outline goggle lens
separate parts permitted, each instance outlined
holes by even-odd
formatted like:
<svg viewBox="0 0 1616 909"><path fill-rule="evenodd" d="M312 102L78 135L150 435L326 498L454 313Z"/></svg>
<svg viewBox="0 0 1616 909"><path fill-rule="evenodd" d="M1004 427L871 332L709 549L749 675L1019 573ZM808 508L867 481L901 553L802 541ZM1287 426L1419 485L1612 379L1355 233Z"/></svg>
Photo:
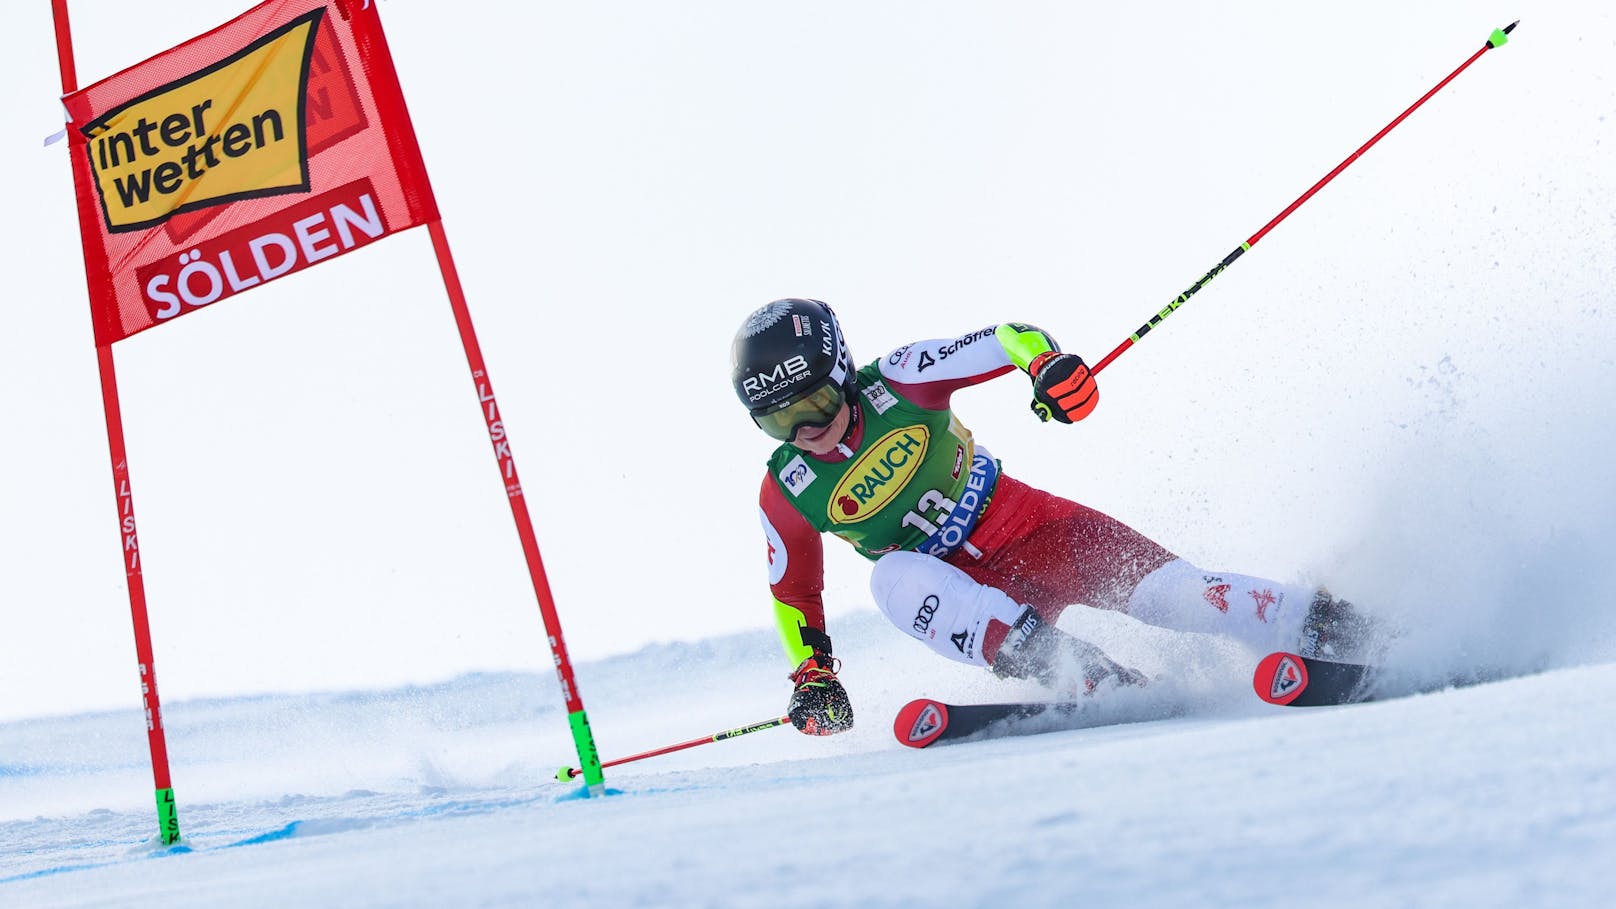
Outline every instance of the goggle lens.
<svg viewBox="0 0 1616 909"><path fill-rule="evenodd" d="M772 438L789 442L802 427L825 427L834 420L845 402L845 394L841 385L829 381L781 407L764 413L753 413L753 418L757 425Z"/></svg>

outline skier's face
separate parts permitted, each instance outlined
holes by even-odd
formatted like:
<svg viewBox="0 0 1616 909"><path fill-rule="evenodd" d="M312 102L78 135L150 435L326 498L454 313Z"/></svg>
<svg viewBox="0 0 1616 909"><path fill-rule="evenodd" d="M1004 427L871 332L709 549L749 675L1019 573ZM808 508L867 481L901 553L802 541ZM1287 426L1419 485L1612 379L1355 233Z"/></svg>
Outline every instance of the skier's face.
<svg viewBox="0 0 1616 909"><path fill-rule="evenodd" d="M825 427L804 427L798 430L792 440L792 445L800 450L817 455L827 454L834 450L848 430L851 414L850 405L844 402L834 419Z"/></svg>

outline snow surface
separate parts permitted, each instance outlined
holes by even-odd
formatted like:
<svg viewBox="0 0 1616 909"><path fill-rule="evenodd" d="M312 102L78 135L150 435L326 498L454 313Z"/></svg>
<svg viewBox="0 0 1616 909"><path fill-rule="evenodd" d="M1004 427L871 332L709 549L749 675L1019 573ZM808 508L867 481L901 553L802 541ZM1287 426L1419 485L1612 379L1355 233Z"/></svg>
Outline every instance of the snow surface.
<svg viewBox="0 0 1616 909"><path fill-rule="evenodd" d="M1151 690L1093 705L1097 713L1141 722L912 751L891 736L894 710L913 694L982 699L1026 692L967 671L947 673L871 612L844 628L859 725L847 735L817 740L783 727L611 769L607 796L583 799L581 785L547 779L572 757L551 676L472 675L430 688L181 702L168 710L185 850L154 848L155 821L137 717L125 712L12 722L1 726L0 905L11 906L710 906L1264 906L1603 906L1616 836L1616 744L1608 704L1616 663L1566 669L1346 708L1299 710L1263 706L1236 682L1250 661L1209 639L1157 635L1152 647L1176 663ZM579 668L605 757L648 749L772 716L781 668L770 636L761 633L647 650Z"/></svg>

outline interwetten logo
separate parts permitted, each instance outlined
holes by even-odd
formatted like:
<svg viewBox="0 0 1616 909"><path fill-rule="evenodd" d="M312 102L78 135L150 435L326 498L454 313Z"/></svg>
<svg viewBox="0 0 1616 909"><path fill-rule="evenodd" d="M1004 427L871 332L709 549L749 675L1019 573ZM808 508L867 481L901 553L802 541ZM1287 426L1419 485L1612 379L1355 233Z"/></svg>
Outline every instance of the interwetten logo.
<svg viewBox="0 0 1616 909"><path fill-rule="evenodd" d="M899 494L916 473L923 462L929 441L929 430L923 425L918 424L894 430L875 442L847 471L832 493L828 505L828 516L833 524L847 524L861 521L877 512Z"/></svg>
<svg viewBox="0 0 1616 909"><path fill-rule="evenodd" d="M109 233L148 229L174 215L242 199L308 190L305 101L314 41L324 10L319 8L283 26L229 58L139 97L91 122L82 129Z"/></svg>

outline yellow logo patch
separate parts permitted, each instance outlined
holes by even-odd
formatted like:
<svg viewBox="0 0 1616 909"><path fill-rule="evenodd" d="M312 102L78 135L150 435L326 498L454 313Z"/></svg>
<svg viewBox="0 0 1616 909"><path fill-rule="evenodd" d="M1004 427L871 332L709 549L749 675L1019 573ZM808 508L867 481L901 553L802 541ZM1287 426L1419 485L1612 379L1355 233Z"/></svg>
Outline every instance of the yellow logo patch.
<svg viewBox="0 0 1616 909"><path fill-rule="evenodd" d="M874 443L846 472L832 493L828 505L828 516L833 524L849 524L864 520L880 510L903 490L921 466L929 443L929 430L923 425L918 424L891 431Z"/></svg>
<svg viewBox="0 0 1616 909"><path fill-rule="evenodd" d="M107 113L82 129L109 232L123 232L151 227L176 214L235 200L308 190L305 96L314 41L324 10L318 9L282 27L221 62L166 85Z"/></svg>

